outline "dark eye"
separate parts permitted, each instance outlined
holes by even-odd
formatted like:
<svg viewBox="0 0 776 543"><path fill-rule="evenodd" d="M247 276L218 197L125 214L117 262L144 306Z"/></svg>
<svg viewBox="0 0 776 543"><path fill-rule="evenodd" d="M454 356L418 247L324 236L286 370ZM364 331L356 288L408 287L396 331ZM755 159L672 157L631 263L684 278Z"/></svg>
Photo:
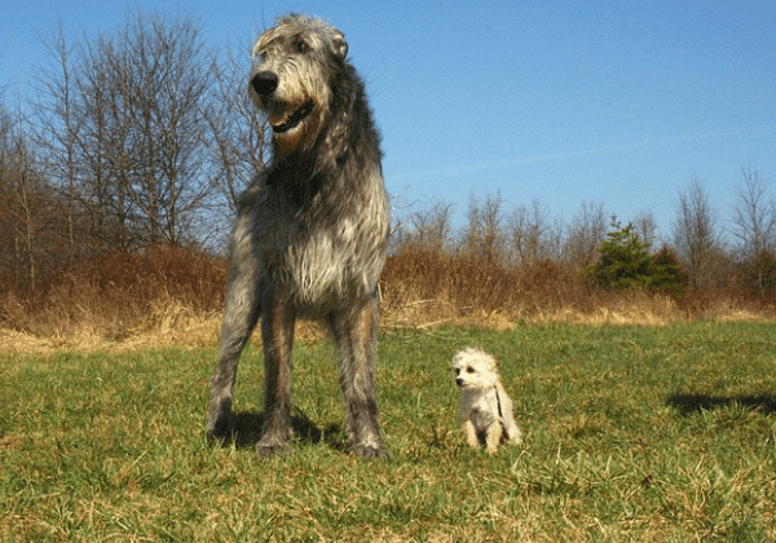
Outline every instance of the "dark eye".
<svg viewBox="0 0 776 543"><path fill-rule="evenodd" d="M467 372L469 373L473 373L476 371L471 367L467 367Z"/></svg>
<svg viewBox="0 0 776 543"><path fill-rule="evenodd" d="M301 54L305 54L306 53L310 50L310 46L303 39L299 38L294 42L294 47L297 53Z"/></svg>

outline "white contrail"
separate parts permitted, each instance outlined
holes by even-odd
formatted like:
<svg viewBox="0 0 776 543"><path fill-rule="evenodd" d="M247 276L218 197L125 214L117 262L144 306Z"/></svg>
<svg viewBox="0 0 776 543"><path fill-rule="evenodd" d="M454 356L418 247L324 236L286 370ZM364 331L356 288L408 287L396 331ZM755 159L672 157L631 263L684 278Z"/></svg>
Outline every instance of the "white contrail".
<svg viewBox="0 0 776 543"><path fill-rule="evenodd" d="M483 171L496 168L564 161L582 157L621 152L651 147L693 142L721 136L726 136L748 134L755 132L767 132L773 130L776 126L772 125L760 125L760 126L709 131L696 134L644 140L640 142L617 144L582 150L511 157L494 161L457 165L405 173L392 173L391 177L408 181Z"/></svg>

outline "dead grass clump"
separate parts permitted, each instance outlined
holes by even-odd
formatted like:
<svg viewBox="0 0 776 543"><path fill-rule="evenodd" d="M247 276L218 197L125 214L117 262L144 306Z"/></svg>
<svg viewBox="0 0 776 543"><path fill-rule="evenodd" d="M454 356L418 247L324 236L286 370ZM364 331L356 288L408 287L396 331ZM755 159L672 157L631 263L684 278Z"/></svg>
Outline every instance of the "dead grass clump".
<svg viewBox="0 0 776 543"><path fill-rule="evenodd" d="M660 325L674 321L691 321L699 318L727 320L766 320L776 316L776 308L762 300L754 302L728 293L690 291L678 302L669 297L636 289L614 292L592 289L574 269L548 259L513 267L487 261L475 253L445 251L438 245L407 244L389 258L381 278L383 328L405 327L426 328L445 323L503 330L512 328L517 323L566 322L574 324L627 324ZM201 252L182 248L156 247L134 253L115 251L65 267L59 275L51 278L46 289L24 296L12 290L0 295L0 343L5 349L45 351L65 347L84 349L180 345L211 345L218 342L226 263ZM327 336L320 326L301 321L296 336L309 339L319 339Z"/></svg>
<svg viewBox="0 0 776 543"><path fill-rule="evenodd" d="M23 297L12 291L0 297L0 327L35 336L69 338L91 329L100 337L111 340L122 340L139 330L147 330L153 321L161 327L170 320L164 314L179 313L182 306L200 317L221 309L225 269L223 262L202 253L181 248L156 247L135 253L117 251L72 264L44 289ZM171 308L159 311L162 306Z"/></svg>
<svg viewBox="0 0 776 543"><path fill-rule="evenodd" d="M672 322L686 320L684 314L679 308L676 302L669 296L651 293L643 290L625 291L614 296L601 297L599 302L592 311L583 314L569 315L568 322L579 324L590 324L594 325L609 324L635 324L647 326L655 326L662 325Z"/></svg>
<svg viewBox="0 0 776 543"><path fill-rule="evenodd" d="M388 259L381 281L383 300L384 322L390 325L426 326L443 322L467 322L489 320L498 314L499 328L505 327L504 320L536 320L570 305L583 309L590 305L590 296L576 276L553 262L546 260L518 268L508 268L495 263L484 262L476 255L469 253L453 254L419 245L409 245Z"/></svg>
<svg viewBox="0 0 776 543"><path fill-rule="evenodd" d="M761 303L755 307L746 300L729 295L691 291L678 301L665 294L654 293L642 288L613 292L591 287L576 270L550 260L542 260L521 266L509 267L485 261L478 255L465 252L455 254L419 244L406 244L398 253L389 258L381 280L383 299L383 324L389 326L427 327L442 323L456 323L480 327L507 329L517 322L567 322L575 324L627 324L660 325L676 321L691 321L700 318L741 318L751 319L773 318L776 310Z"/></svg>

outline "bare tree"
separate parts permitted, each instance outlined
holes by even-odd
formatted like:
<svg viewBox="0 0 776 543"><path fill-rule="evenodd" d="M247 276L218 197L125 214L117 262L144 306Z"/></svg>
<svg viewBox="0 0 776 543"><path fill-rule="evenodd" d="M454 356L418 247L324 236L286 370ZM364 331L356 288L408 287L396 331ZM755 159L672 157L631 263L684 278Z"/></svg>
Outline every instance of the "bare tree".
<svg viewBox="0 0 776 543"><path fill-rule="evenodd" d="M516 208L511 215L508 230L511 251L514 255L515 264L530 264L542 259L547 258L550 254L549 241L548 212L547 207L542 205L537 199L533 199L529 206L523 205Z"/></svg>
<svg viewBox="0 0 776 543"><path fill-rule="evenodd" d="M213 82L212 63L203 46L199 23L191 19L176 19L139 11L115 32L86 42L74 50L67 47L61 31L49 48L56 58L57 76L44 79L44 89L49 101L41 109L40 133L49 139L47 156L60 186L92 216L95 232L125 246L163 242L177 244L190 238L192 228L199 222L212 186L205 173L203 146L206 123L203 116L205 98Z"/></svg>
<svg viewBox="0 0 776 543"><path fill-rule="evenodd" d="M473 193L470 197L468 211L468 224L464 235L463 246L466 251L478 255L487 263L502 263L506 242L502 226L502 209L504 200L499 189L495 194L488 194L481 203Z"/></svg>
<svg viewBox="0 0 776 543"><path fill-rule="evenodd" d="M694 176L687 191L679 191L678 206L678 211L674 228L674 241L678 256L682 260L690 275L690 283L693 288L700 289L711 287L715 281L713 277L712 262L719 251L719 237L716 230L716 220L715 213L710 206L704 183Z"/></svg>
<svg viewBox="0 0 776 543"><path fill-rule="evenodd" d="M118 75L111 73L111 57L115 55L113 39L101 35L97 40L84 45L79 81L79 145L81 167L83 171L80 183L83 197L82 202L92 215L93 233L126 247L133 246L142 239L141 227L136 220L135 206L130 194L130 181L133 163L139 153L131 143L132 121L121 94Z"/></svg>
<svg viewBox="0 0 776 543"><path fill-rule="evenodd" d="M45 246L39 242L39 238L45 231L48 212L46 203L48 195L34 155L23 137L23 133L17 122L13 121L4 109L0 110L0 260L4 287L9 290L22 290L32 294L36 291L39 280L39 261L45 254Z"/></svg>
<svg viewBox="0 0 776 543"><path fill-rule="evenodd" d="M740 170L741 182L736 188L736 202L733 212L733 223L732 234L737 239L739 252L744 261L751 259L766 252L772 252L776 244L776 201L769 190L768 185L757 170L742 166Z"/></svg>
<svg viewBox="0 0 776 543"><path fill-rule="evenodd" d="M214 187L225 193L226 199L233 211L236 207L237 200L252 178L264 171L270 138L267 137L268 125L265 118L257 114L255 106L250 100L247 90L246 76L248 69L243 62L235 60L234 48L229 48L224 62L212 65L215 83L203 109L203 117L208 126L204 141L210 157L210 176ZM239 57L247 57L247 53L239 52Z"/></svg>
<svg viewBox="0 0 776 543"><path fill-rule="evenodd" d="M657 224L651 211L642 211L631 223L633 226L640 239L651 247L655 247L657 239Z"/></svg>
<svg viewBox="0 0 776 543"><path fill-rule="evenodd" d="M406 220L406 225L402 224L398 227L396 243L398 247L409 245L419 245L429 249L440 251L448 249L452 236L451 215L454 207L452 203L442 202L436 202L427 210L413 211Z"/></svg>
<svg viewBox="0 0 776 543"><path fill-rule="evenodd" d="M67 237L70 256L74 256L76 239L77 164L76 160L78 127L74 107L75 86L73 83L71 61L72 50L68 45L61 23L57 32L45 45L55 61L56 68L43 73L41 80L44 93L50 99L47 105L36 103L33 109L37 109L39 124L38 130L31 133L37 147L41 152L49 178L60 186L67 198Z"/></svg>
<svg viewBox="0 0 776 543"><path fill-rule="evenodd" d="M736 203L733 210L733 218L732 233L737 242L739 278L747 291L762 298L770 296L776 289L776 202L767 184L758 171L741 166L741 184L736 187Z"/></svg>
<svg viewBox="0 0 776 543"><path fill-rule="evenodd" d="M11 143L13 139L13 122L11 117L1 102L0 103L0 164L4 164L12 146Z"/></svg>
<svg viewBox="0 0 776 543"><path fill-rule="evenodd" d="M570 225L564 249L565 259L573 268L582 268L594 262L597 257L596 249L603 240L606 235L609 222L603 203L582 202L579 207Z"/></svg>
<svg viewBox="0 0 776 543"><path fill-rule="evenodd" d="M149 15L139 12L136 19L129 22L119 35L118 53L110 58L114 72L119 75L118 86L125 112L131 121L132 138L139 154L129 186L132 197L147 221L151 244L163 239L174 244L179 242L195 211L207 194L209 185L201 177L202 160L201 145L204 122L202 116L202 100L212 81L209 59L204 53L199 24L190 19L167 20L157 15Z"/></svg>

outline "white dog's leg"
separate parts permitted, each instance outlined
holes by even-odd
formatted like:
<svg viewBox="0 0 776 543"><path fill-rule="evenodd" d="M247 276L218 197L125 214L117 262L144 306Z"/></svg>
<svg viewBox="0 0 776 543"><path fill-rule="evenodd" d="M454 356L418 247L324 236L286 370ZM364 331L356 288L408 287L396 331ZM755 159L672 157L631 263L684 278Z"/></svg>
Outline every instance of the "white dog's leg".
<svg viewBox="0 0 776 543"><path fill-rule="evenodd" d="M468 419L463 422L463 430L467 444L472 447L477 448L479 445L476 432L474 425L471 420Z"/></svg>
<svg viewBox="0 0 776 543"><path fill-rule="evenodd" d="M515 445L520 445L522 440L521 432L520 430L514 421L512 421L510 426L506 426L506 430L509 440Z"/></svg>
<svg viewBox="0 0 776 543"><path fill-rule="evenodd" d="M498 420L495 420L488 428L486 436L486 445L487 449L490 454L495 454L498 449L503 431L502 427Z"/></svg>

